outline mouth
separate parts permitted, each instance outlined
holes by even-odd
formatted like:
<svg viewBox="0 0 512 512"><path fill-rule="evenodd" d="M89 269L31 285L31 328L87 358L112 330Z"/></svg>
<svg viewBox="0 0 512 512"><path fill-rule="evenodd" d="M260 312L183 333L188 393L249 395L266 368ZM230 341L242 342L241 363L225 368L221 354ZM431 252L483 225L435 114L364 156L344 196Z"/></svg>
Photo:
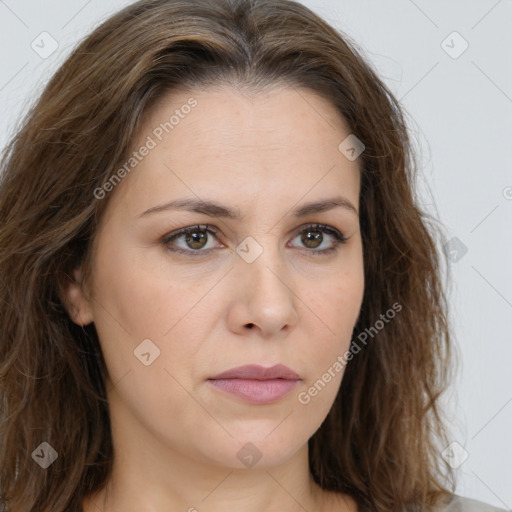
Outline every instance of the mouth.
<svg viewBox="0 0 512 512"><path fill-rule="evenodd" d="M264 405L276 402L290 393L301 380L300 376L288 367L279 364L268 368L257 365L247 365L233 368L208 379L209 383L218 390L226 394L237 397L248 403Z"/></svg>

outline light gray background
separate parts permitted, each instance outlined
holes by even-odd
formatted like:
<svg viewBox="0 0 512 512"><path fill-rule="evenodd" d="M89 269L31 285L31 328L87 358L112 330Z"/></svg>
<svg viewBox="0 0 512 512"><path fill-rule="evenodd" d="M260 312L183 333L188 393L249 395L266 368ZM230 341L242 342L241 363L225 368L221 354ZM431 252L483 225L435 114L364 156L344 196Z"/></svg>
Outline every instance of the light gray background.
<svg viewBox="0 0 512 512"><path fill-rule="evenodd" d="M305 4L352 38L379 72L411 117L411 130L421 147L422 172L419 185L424 208L442 221L450 237L456 237L468 248L463 257L449 264L454 283L451 296L453 326L463 368L446 399L454 440L470 455L458 468L459 480L457 493L512 510L512 271L512 168L510 151L512 139L512 0L455 1L399 0L302 0ZM130 3L125 0L0 0L0 147L4 147L20 116L73 46L107 15ZM57 51L42 59L31 47L31 43L42 45L40 33L47 31L58 43ZM465 42L453 33L457 31L470 46L456 59Z"/></svg>

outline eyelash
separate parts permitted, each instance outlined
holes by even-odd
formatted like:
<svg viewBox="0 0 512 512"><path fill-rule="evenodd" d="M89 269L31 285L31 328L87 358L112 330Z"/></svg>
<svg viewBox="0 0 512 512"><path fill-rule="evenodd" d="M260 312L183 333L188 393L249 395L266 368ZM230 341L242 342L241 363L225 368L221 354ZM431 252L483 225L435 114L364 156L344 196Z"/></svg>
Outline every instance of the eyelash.
<svg viewBox="0 0 512 512"><path fill-rule="evenodd" d="M205 250L187 250L180 248L173 248L169 247L169 243L177 239L186 234L198 231L205 231L215 237L219 233L218 229L208 225L197 225L184 228L166 235L162 238L161 242L165 247L169 251L193 257L198 257L206 255L216 249L212 248ZM347 239L344 235L334 228L321 224L311 224L306 226L294 236L299 235L308 230L317 230L326 233L335 239L334 245L327 249L319 250L304 248L311 256L324 256L329 255L338 250L340 244L346 243Z"/></svg>

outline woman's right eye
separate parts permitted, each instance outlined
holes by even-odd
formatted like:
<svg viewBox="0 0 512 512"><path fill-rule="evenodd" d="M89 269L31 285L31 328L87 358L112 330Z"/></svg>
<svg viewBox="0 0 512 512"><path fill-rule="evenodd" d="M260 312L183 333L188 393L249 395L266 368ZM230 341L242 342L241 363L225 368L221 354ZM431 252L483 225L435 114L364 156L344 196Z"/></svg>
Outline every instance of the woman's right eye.
<svg viewBox="0 0 512 512"><path fill-rule="evenodd" d="M206 225L198 225L190 227L184 228L166 235L162 240L162 242L167 249L171 251L192 256L200 256L211 252L214 247L210 247L204 250L201 250L207 246L209 235L216 237L218 230L212 226ZM185 246L180 246L176 244L176 241L182 239Z"/></svg>

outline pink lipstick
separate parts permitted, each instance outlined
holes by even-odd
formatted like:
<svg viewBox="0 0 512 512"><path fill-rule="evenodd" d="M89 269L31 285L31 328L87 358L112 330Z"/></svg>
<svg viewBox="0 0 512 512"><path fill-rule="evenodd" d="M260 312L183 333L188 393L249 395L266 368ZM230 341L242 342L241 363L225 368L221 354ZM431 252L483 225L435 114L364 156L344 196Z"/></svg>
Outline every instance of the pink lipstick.
<svg viewBox="0 0 512 512"><path fill-rule="evenodd" d="M290 393L300 380L300 376L295 372L284 365L279 364L268 368L257 365L247 365L234 368L221 373L209 379L209 382L220 391L236 396L247 402L254 404L269 404L277 401Z"/></svg>

